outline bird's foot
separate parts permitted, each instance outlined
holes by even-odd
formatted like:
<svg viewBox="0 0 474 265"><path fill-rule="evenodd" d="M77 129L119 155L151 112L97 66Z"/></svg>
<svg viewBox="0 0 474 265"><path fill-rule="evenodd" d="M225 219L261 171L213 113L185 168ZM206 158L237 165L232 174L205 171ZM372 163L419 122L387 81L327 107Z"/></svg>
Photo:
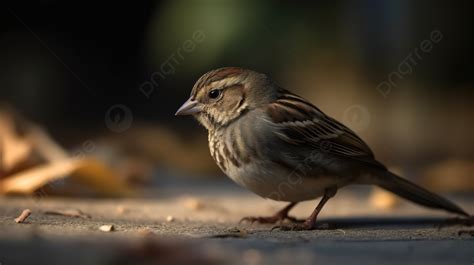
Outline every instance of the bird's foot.
<svg viewBox="0 0 474 265"><path fill-rule="evenodd" d="M280 215L278 214L273 216L267 217L245 217L240 220L239 223L247 222L253 224L253 223L266 224L271 224L280 223L286 220L297 223L300 222L304 222L304 220L301 220L291 216L285 215Z"/></svg>

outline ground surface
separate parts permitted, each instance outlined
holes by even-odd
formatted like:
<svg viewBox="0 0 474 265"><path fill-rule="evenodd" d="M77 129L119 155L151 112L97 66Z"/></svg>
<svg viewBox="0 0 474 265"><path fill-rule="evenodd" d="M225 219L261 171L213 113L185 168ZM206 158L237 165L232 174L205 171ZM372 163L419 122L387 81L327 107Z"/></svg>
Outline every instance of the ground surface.
<svg viewBox="0 0 474 265"><path fill-rule="evenodd" d="M233 264L444 264L474 265L474 238L470 233L474 228L460 225L446 226L439 230L438 226L451 216L442 212L423 209L404 202L394 211L384 211L373 209L367 201L367 190L363 188L350 189L340 192L335 199L328 204L320 218L321 230L298 232L270 231L271 225L238 224L240 217L251 215L269 215L285 204L264 200L236 187L228 181L217 184L198 181L194 184L183 181L178 184L165 184L145 198L127 199L80 199L45 197L40 199L26 198L0 198L0 265L23 264ZM78 209L91 217L73 217L46 214L47 211L57 211ZM310 213L316 202L305 202L291 213L299 217L304 217ZM474 212L474 202L472 197L454 197L453 199L470 212ZM23 225L13 221L25 208L31 209L32 214ZM101 232L98 227L111 224L116 230L112 232Z"/></svg>

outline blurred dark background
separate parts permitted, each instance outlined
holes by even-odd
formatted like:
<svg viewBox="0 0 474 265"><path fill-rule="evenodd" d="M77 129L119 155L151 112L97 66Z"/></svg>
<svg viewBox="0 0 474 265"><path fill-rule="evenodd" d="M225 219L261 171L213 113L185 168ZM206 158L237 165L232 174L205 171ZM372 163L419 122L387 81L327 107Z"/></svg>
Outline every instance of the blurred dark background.
<svg viewBox="0 0 474 265"><path fill-rule="evenodd" d="M308 98L324 111L354 129L371 145L382 160L395 165L446 159L473 159L473 152L474 54L473 17L474 3L470 1L335 1L306 3L291 1L152 1L101 3L51 1L5 5L0 8L0 102L12 106L25 116L44 126L61 141L71 131L82 133L100 132L115 136L117 132L108 130L107 117L115 104L122 104L132 112L133 120L129 132L141 124L163 127L182 136L195 136L206 145L205 133L192 119L174 118L174 112L186 99L195 81L206 71L223 66L239 66L267 73L279 84Z"/></svg>

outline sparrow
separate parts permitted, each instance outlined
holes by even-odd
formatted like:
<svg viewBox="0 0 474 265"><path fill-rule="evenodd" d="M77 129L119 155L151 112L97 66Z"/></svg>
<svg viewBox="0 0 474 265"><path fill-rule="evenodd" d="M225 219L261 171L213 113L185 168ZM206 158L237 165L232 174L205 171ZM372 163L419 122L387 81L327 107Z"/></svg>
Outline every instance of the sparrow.
<svg viewBox="0 0 474 265"><path fill-rule="evenodd" d="M287 214L297 203L322 197L312 214L303 222L288 226L278 226L284 230L315 230L317 217L326 203L343 187L356 184L375 185L394 193L399 196L424 206L443 210L460 215L469 216L464 210L448 200L425 189L389 171L383 164L376 160L370 147L349 128L327 115L307 100L279 86L264 74L237 67L225 67L205 73L195 84L188 100L177 110L176 115L192 115L207 129L209 147L211 155L221 170L236 183L265 198L290 203L284 208L271 217L247 217L241 220L263 223L276 223L284 220L297 221Z"/></svg>

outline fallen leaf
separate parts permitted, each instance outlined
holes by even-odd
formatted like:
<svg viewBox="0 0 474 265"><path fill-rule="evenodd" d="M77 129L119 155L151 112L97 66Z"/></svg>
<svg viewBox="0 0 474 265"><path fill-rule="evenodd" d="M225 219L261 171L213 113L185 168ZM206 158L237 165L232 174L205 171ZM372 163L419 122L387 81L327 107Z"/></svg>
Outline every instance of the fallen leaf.
<svg viewBox="0 0 474 265"><path fill-rule="evenodd" d="M60 179L70 177L76 183L83 184L99 194L115 196L123 196L134 194L119 170L113 170L103 162L94 158L71 158L65 149L52 139L44 129L26 119L8 107L6 110L0 109L0 194L20 194L27 195L44 190L41 188L49 188L54 191L52 183ZM22 131L20 135L17 131Z"/></svg>
<svg viewBox="0 0 474 265"><path fill-rule="evenodd" d="M106 195L119 196L132 195L133 191L129 188L125 182L119 178L117 174L101 162L95 159L89 158L87 159L65 159L47 164L28 169L10 176L0 181L0 194L31 194L42 187L56 180L64 178L69 175L75 180L88 186L98 192Z"/></svg>
<svg viewBox="0 0 474 265"><path fill-rule="evenodd" d="M32 151L32 145L29 140L19 136L15 131L15 128L12 115L7 112L0 112L0 171L3 171L7 172L12 170L16 166L28 158Z"/></svg>
<svg viewBox="0 0 474 265"><path fill-rule="evenodd" d="M25 209L20 215L19 217L15 218L15 222L18 223L22 223L31 215L31 211L29 209Z"/></svg>
<svg viewBox="0 0 474 265"><path fill-rule="evenodd" d="M77 181L87 185L99 192L105 194L113 196L130 196L134 194L134 191L128 186L127 182L119 177L119 174L110 168L105 164L99 160L90 158L84 158L86 159L81 159L79 165L71 176Z"/></svg>

